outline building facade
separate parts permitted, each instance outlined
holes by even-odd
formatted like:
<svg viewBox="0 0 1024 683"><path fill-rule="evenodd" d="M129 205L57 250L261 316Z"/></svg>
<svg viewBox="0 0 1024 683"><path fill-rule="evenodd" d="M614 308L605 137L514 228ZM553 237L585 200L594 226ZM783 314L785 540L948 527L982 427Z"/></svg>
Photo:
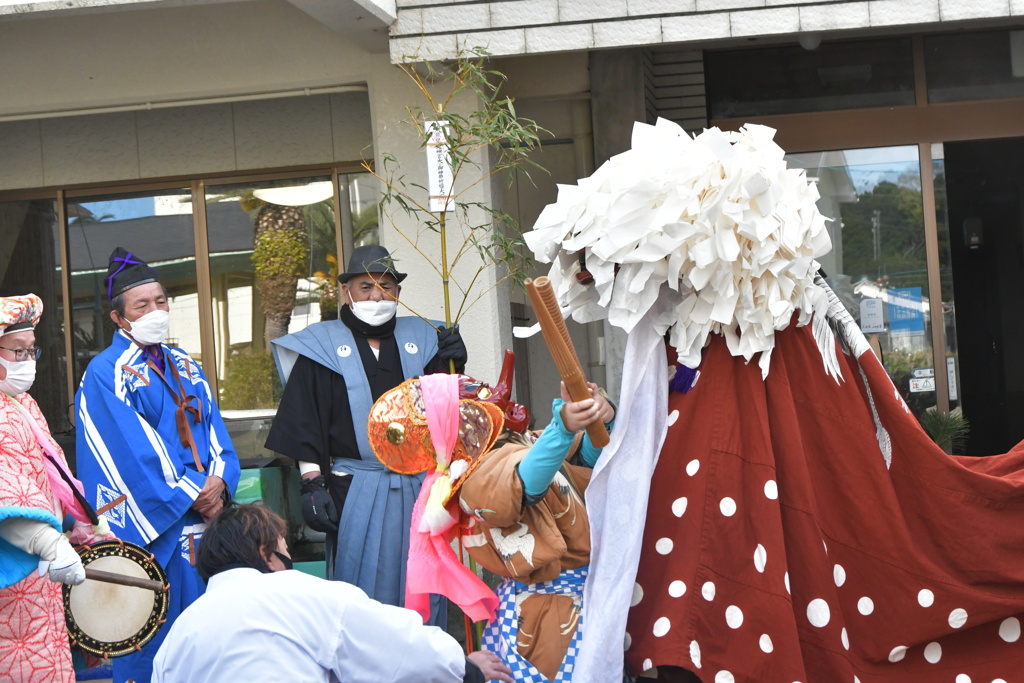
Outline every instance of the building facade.
<svg viewBox="0 0 1024 683"><path fill-rule="evenodd" d="M732 130L748 123L772 126L790 162L817 180L835 249L822 260L823 269L863 328L878 341L887 370L916 413L961 408L972 425L965 452L974 456L1005 451L1024 437L1024 365L1018 352L1024 312L1017 300L1024 281L1024 3L1018 1L872 0L839 2L814 0L512 0L508 2L437 2L400 0L389 51L394 62L414 54L443 60L475 46L487 48L499 64L543 63L517 90L521 111L550 111L557 97L532 91L565 74L551 65L587 70L588 88L582 96L591 111L595 163L628 148L632 121L673 120L694 134L709 125ZM618 348L612 330L599 331L611 350ZM571 59L586 54L586 65Z"/></svg>
<svg viewBox="0 0 1024 683"><path fill-rule="evenodd" d="M561 183L571 183L628 146L633 122L668 118L695 134L707 126L770 125L793 163L817 178L835 247L822 267L865 327L877 336L887 367L915 410L962 408L972 424L968 453L995 453L1024 438L1024 363L1015 343L1024 325L1024 182L1024 2L961 0L780 1L770 0L513 0L486 2L335 0L4 0L0 2L0 276L4 293L37 292L48 306L38 337L45 350L35 391L56 431L72 429L68 406L84 365L110 341L101 285L108 254L119 244L157 265L171 293L174 340L200 359L217 387L244 454L252 464L272 463L260 437L275 409L275 388L266 357L267 320L279 317L256 282L255 235L281 227L305 235L305 259L290 312L290 330L332 314L331 272L354 245L377 240L393 250L410 277L402 297L418 314L443 319L438 275L439 245L403 212L377 208L381 185L367 171L395 157L408 181L426 185L426 160L405 108L422 104L421 93L396 64L420 59L449 60L466 50L485 48L520 113L550 131L535 158L548 171L509 185L496 181L475 185L472 200L507 210L527 229ZM469 372L484 380L496 379L502 348L516 347L519 394L543 420L557 377L542 342L513 340L511 326L533 322L523 294L493 280L461 325L471 352ZM591 377L615 389L623 342L619 332L596 324L571 327Z"/></svg>

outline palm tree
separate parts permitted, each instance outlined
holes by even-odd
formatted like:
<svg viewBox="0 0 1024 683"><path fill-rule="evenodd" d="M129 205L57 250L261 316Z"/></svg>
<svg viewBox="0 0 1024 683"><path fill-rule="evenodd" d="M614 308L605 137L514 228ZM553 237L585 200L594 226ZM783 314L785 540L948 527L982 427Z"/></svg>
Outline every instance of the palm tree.
<svg viewBox="0 0 1024 683"><path fill-rule="evenodd" d="M298 279L306 275L309 259L308 229L302 208L264 203L258 210L255 220L255 240L252 258L257 287L265 317L264 337L269 347L269 342L287 334L292 310L295 304Z"/></svg>

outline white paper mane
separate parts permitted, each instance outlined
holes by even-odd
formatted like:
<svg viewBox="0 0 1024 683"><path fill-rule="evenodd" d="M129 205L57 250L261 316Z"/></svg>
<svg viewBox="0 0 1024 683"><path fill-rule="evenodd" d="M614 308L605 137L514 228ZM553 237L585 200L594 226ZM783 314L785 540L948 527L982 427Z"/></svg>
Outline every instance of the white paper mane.
<svg viewBox="0 0 1024 683"><path fill-rule="evenodd" d="M783 150L773 142L774 129L750 124L733 133L712 128L692 138L675 123L660 118L654 126L636 122L632 136L632 149L608 160L592 176L580 180L576 186L559 185L557 201L546 207L525 239L539 261L552 264L549 276L560 303L579 323L605 319L628 332L653 308L657 333L668 332L682 364L695 369L711 333L724 335L730 352L749 361L759 351L762 375L767 377L775 332L788 326L795 311L799 326L815 320L814 333L830 373L838 377L838 367L830 368L827 354L834 358L833 336L825 319L829 304L826 292L814 284L819 258L832 248L825 221L817 208L818 190L800 169L787 169ZM578 282L579 250L585 250L586 269L593 275L592 285Z"/></svg>

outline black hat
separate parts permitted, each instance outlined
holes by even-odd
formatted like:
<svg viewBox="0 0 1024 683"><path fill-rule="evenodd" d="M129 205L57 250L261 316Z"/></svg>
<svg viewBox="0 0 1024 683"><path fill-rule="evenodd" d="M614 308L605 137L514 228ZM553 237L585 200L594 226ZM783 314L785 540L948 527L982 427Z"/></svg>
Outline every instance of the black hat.
<svg viewBox="0 0 1024 683"><path fill-rule="evenodd" d="M393 266L393 260L389 252L381 245L365 245L355 248L349 260L347 271L339 274L337 279L339 283L345 283L354 276L369 274L391 274L395 279L399 284L406 278L407 274L396 271Z"/></svg>
<svg viewBox="0 0 1024 683"><path fill-rule="evenodd" d="M139 257L121 247L117 247L110 256L107 276L104 283L106 287L109 300L136 286L159 281L158 272L147 264Z"/></svg>

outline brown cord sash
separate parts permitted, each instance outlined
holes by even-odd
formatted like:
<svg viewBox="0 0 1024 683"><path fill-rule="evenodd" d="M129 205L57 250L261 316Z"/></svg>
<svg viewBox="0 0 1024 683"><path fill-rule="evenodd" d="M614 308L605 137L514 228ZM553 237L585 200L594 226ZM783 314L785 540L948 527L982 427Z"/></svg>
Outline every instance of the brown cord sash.
<svg viewBox="0 0 1024 683"><path fill-rule="evenodd" d="M182 446L188 446L192 453L198 471L202 473L205 469L201 462L196 444L189 423L187 413L192 414L192 422L200 423L202 405L201 400L198 396L186 394L182 381L176 366L171 358L164 354L165 361L171 365L171 373L177 379L178 390L176 391L164 374L152 360L147 360L147 364L164 382L170 390L176 406L176 419L179 436ZM197 403L198 407L190 404L193 400ZM186 363L190 362L186 358Z"/></svg>
<svg viewBox="0 0 1024 683"><path fill-rule="evenodd" d="M534 279L526 279L525 285L546 342L571 399L575 402L591 398L591 394L549 280L546 276ZM593 447L602 448L608 444L609 438L606 426L599 419L586 428Z"/></svg>

